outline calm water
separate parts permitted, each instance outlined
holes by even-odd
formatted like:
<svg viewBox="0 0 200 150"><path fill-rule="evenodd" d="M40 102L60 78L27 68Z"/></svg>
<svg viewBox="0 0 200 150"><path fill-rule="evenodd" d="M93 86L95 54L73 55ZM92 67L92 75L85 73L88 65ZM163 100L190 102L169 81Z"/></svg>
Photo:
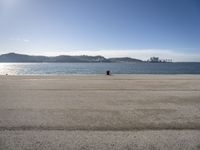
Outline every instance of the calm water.
<svg viewBox="0 0 200 150"><path fill-rule="evenodd" d="M112 73L117 74L200 74L200 63L0 63L0 74L3 75L7 74L12 75L35 75L33 74L41 75L50 74L54 75L75 74L104 74L106 70L111 70Z"/></svg>

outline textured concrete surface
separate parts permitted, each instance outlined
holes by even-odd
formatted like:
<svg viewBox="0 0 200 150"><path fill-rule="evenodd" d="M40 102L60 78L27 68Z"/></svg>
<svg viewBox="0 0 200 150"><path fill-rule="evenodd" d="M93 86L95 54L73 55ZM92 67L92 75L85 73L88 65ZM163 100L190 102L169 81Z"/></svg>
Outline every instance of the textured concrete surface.
<svg viewBox="0 0 200 150"><path fill-rule="evenodd" d="M200 75L143 75L85 76L0 76L0 149L66 149L164 149L200 149Z"/></svg>
<svg viewBox="0 0 200 150"><path fill-rule="evenodd" d="M125 150L200 150L200 131L174 131L169 130L159 131L101 131L58 131L52 130L50 131L8 131L0 132L0 149L3 150L89 150Z"/></svg>

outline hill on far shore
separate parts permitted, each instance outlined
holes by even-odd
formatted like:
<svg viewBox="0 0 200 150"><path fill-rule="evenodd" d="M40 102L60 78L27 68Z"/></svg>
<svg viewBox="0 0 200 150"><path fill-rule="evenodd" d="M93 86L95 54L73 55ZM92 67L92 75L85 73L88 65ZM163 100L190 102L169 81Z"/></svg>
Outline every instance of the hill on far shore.
<svg viewBox="0 0 200 150"><path fill-rule="evenodd" d="M7 53L9 54L4 54L0 55L0 62L116 62L144 62L141 60L128 57L116 58L106 58L102 56L90 56L84 55L78 56L62 55L53 57L43 56L35 56L22 54L12 53Z"/></svg>

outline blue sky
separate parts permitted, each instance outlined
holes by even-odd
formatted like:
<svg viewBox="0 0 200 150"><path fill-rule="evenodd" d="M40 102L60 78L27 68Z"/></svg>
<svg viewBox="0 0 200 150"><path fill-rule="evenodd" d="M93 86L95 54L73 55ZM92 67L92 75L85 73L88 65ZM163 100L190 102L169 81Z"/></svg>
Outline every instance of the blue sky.
<svg viewBox="0 0 200 150"><path fill-rule="evenodd" d="M112 57L127 56L145 59L151 56L156 55L162 57L172 58L176 61L200 61L200 0L0 0L0 53L14 52L38 55L42 54L47 55L55 55L64 54L77 55L81 54L96 55L103 55L107 57Z"/></svg>

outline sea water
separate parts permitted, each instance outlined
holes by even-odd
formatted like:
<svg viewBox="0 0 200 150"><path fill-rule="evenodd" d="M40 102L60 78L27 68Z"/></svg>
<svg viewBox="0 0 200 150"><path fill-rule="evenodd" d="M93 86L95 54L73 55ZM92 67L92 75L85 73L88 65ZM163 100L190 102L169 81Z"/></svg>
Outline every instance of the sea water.
<svg viewBox="0 0 200 150"><path fill-rule="evenodd" d="M200 63L0 63L0 74L3 75L7 74L10 75L56 75L77 74L105 74L106 70L110 70L113 74L200 74Z"/></svg>

